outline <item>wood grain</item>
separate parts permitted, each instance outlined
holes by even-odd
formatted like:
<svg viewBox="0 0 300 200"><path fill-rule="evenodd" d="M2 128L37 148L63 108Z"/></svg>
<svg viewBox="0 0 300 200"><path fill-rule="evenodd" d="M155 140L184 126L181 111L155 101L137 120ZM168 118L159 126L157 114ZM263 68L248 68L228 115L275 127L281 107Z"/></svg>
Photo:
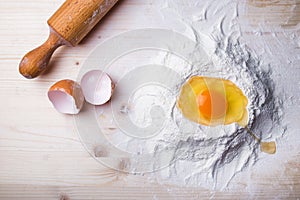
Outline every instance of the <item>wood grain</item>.
<svg viewBox="0 0 300 200"><path fill-rule="evenodd" d="M300 190L299 149L296 157L285 157L287 163L283 163L277 173L261 174L250 173L250 177L244 177L240 173L234 180L239 187L224 191L209 191L203 188L188 188L150 182L147 175L141 176L124 174L111 170L96 162L86 151L82 145L76 132L76 127L71 116L62 115L56 112L47 98L47 91L52 84L61 79L75 79L82 63L92 49L101 42L112 36L127 30L148 27L156 27L157 21L153 21L152 1L124 0L107 16L103 20L77 48L63 47L53 54L53 59L50 63L53 68L34 81L25 80L18 72L18 64L24 53L43 42L48 34L47 19L65 1L61 0L11 0L9 1L0 1L0 43L1 47L0 58L1 71L0 76L0 199L156 199L206 199L210 198L221 199L294 199L300 198ZM259 188L252 193L247 192L245 182L247 178L252 180L253 186ZM256 171L260 168L269 168L266 158L263 167L257 166ZM281 185L273 185L274 180L279 181Z"/></svg>

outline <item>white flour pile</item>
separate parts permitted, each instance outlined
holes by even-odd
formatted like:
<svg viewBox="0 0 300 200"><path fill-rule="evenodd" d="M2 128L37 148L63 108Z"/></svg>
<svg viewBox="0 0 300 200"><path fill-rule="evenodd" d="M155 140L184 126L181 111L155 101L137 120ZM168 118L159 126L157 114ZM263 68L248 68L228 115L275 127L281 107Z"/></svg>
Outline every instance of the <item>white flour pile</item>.
<svg viewBox="0 0 300 200"><path fill-rule="evenodd" d="M194 66L187 74L186 80L191 74L216 77L220 77L231 80L241 88L249 99L249 104L248 108L250 120L249 127L265 141L274 140L279 138L283 135L285 130L281 124L282 118L282 100L274 95L274 84L271 77L273 72L270 67L265 64L248 48L244 45L240 43L240 27L238 23L239 11L239 7L237 2L229 1L173 1L164 2L162 11L163 15L173 15L172 21L174 25L177 18L179 24L184 24L186 27L185 34L189 35L208 51L215 63L215 67L211 66L207 68L202 66L198 68ZM175 106L171 114L180 132L169 132L160 142L156 149L157 154L168 145L168 151L173 152L174 162L168 167L156 173L158 180L164 183L168 183L194 187L201 186L207 188L224 189L235 175L244 169L255 164L258 158L258 154L262 154L256 141L244 130L235 125L212 127L206 127L194 124L182 117ZM165 63L170 65L167 58ZM181 30L183 26L179 26Z"/></svg>

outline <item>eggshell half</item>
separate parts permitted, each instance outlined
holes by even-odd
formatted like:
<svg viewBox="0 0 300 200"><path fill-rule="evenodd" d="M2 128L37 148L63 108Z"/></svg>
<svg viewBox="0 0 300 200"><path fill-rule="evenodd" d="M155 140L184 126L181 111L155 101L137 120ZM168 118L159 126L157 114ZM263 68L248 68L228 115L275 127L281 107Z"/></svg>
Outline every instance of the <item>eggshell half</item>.
<svg viewBox="0 0 300 200"><path fill-rule="evenodd" d="M95 105L102 105L108 102L111 98L114 88L114 84L109 76L104 72L100 70L92 70L84 74L84 75L81 80L81 85L83 92L85 98L88 103Z"/></svg>
<svg viewBox="0 0 300 200"><path fill-rule="evenodd" d="M57 82L53 85L51 87L48 92L48 97L51 102L57 111L61 113L68 114L78 114L83 106L84 102L84 96L81 88L79 84L72 80L65 79Z"/></svg>

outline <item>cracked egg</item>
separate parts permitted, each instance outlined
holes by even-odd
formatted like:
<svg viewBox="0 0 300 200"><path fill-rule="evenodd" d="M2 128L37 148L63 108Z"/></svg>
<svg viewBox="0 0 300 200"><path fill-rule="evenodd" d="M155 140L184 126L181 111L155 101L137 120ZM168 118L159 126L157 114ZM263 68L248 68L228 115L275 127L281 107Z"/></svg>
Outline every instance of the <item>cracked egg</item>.
<svg viewBox="0 0 300 200"><path fill-rule="evenodd" d="M246 108L248 101L246 97L241 90L231 81L219 78L215 78L198 76L193 76L182 86L180 94L177 103L178 107L186 118L200 124L208 126L214 126L223 124L225 125L230 124L236 122L241 126L246 127L248 123L248 113Z"/></svg>

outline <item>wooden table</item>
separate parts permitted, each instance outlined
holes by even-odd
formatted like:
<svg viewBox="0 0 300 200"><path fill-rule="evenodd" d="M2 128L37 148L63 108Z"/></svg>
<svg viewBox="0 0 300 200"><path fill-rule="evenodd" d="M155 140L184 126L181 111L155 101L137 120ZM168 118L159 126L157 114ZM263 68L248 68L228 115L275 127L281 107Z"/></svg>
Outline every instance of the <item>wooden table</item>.
<svg viewBox="0 0 300 200"><path fill-rule="evenodd" d="M50 86L58 80L67 78L76 79L80 67L91 50L107 38L127 30L146 27L156 24L151 20L152 8L152 1L128 0L123 0L112 11L77 48L63 47L56 52L50 64L52 68L36 80L26 80L18 72L18 64L24 53L41 44L48 37L48 28L46 21L61 4L64 0L10 0L8 1L0 1L0 43L1 47L0 60L1 69L0 78L0 199L166 199L194 199L217 198L235 199L246 198L265 199L276 198L300 198L300 173L299 166L300 150L294 160L288 161L288 166L281 170L286 170L285 176L279 177L275 174L266 179L254 176L256 187L261 187L260 191L254 194L250 194L246 191L237 190L212 192L206 189L196 188L182 188L175 186L161 185L155 182L148 182L147 176L127 175L114 171L99 164L89 155L80 142L73 123L73 117L57 113L49 102L46 94ZM270 184L274 178L281 180L281 185L275 187ZM146 21L142 24L137 17L141 18Z"/></svg>

